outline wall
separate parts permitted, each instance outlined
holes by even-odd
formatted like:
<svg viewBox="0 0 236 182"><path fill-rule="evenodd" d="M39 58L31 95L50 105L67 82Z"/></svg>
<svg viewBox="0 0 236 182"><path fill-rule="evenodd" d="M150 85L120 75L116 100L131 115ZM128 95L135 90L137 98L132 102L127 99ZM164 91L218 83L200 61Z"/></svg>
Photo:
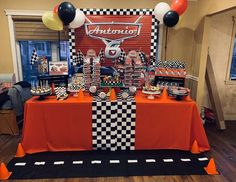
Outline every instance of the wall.
<svg viewBox="0 0 236 182"><path fill-rule="evenodd" d="M23 0L20 1L16 0L11 0L3 1L5 0L0 0L0 27L5 27L1 29L0 59L0 73L13 72L12 58L11 56L10 39L9 34L7 17L5 15L4 9L11 9L34 10L52 10L54 6L58 4L63 1L55 0L39 0L41 1ZM193 33L190 29L194 24L196 2L190 2L189 7L187 11L183 16L180 24L176 30L170 31L169 35L170 35L169 39L168 56L169 59L179 59L186 60L186 62L192 62L192 56L191 42L193 38ZM98 1L90 0L69 0L76 6L82 8L154 8L157 3L164 0L146 1L148 0L118 0L96 0ZM167 1L170 5L170 1L166 0Z"/></svg>
<svg viewBox="0 0 236 182"><path fill-rule="evenodd" d="M236 6L236 1L234 0L198 0L198 10L197 8L198 15L196 25L197 26L201 20L205 15L207 15L219 12Z"/></svg>
<svg viewBox="0 0 236 182"><path fill-rule="evenodd" d="M166 55L166 59L169 60L182 60L186 62L187 64L187 72L188 74L192 74L192 62L193 62L192 58L193 50L194 32L193 28L195 24L196 14L196 7L197 3L195 2L189 2L188 8L186 12L181 16L179 21L177 25L173 28L169 28L168 31L167 42ZM164 34L163 40L163 44L162 48L165 49L165 40L166 38ZM164 61L165 57L165 50L163 50L162 53L162 58ZM166 27L163 32L166 33Z"/></svg>
<svg viewBox="0 0 236 182"><path fill-rule="evenodd" d="M230 85L225 82L226 78L228 62L230 58L229 57L229 52L231 43L232 27L233 27L232 16L236 14L236 9L215 15L211 17L211 33L209 37L209 52L211 59L217 83L217 87L220 97L222 107L224 114L226 120L236 120L236 109L235 111L236 105L236 85ZM204 100L207 101L208 99L207 95L205 95ZM207 105L207 102L205 102L204 105Z"/></svg>
<svg viewBox="0 0 236 182"><path fill-rule="evenodd" d="M229 52L230 38L230 34L228 33L232 31L232 28L230 26L231 17L225 18L231 15L226 15L228 10L236 7L236 0L213 0L209 1L203 0L198 0L197 7L197 14L195 27L194 44L194 53L193 58L195 65L191 68L193 68L193 75L199 76L199 74L205 75L206 68L204 68L205 60L201 60L202 46L210 47L209 51L210 53L211 59L213 62L213 67L216 75L217 83L217 89L219 90L220 96L221 101L224 114L226 120L236 120L236 113L233 109L236 105L234 92L236 91L234 86L225 85L224 81L225 77L225 73L227 69L226 65L228 60ZM201 80L198 84L197 89L198 105L203 106L212 107L208 97L207 87L206 84L201 84L200 88L200 82L204 82L206 80ZM214 14L221 11L224 12L210 17L209 32L209 41L203 43L202 40L203 40L204 20L203 18L205 15ZM200 70L200 64L204 69Z"/></svg>

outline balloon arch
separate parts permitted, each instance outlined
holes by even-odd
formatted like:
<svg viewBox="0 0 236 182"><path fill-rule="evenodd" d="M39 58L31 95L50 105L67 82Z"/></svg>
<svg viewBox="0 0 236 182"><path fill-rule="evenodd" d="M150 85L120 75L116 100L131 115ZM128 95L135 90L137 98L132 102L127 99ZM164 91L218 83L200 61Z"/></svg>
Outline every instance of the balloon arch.
<svg viewBox="0 0 236 182"><path fill-rule="evenodd" d="M57 31L59 31L63 30L64 26L75 29L80 27L85 23L86 17L83 12L75 7L74 6L74 5L69 2L62 2L61 4L57 5L53 8L53 11L45 12L42 17L42 20L45 26L50 29ZM157 20L162 24L164 23L167 27L171 27L175 26L178 22L179 20L179 16L183 14L186 10L188 5L188 1L186 0L173 0L171 6L164 2L161 2L156 5L154 9L154 14Z"/></svg>

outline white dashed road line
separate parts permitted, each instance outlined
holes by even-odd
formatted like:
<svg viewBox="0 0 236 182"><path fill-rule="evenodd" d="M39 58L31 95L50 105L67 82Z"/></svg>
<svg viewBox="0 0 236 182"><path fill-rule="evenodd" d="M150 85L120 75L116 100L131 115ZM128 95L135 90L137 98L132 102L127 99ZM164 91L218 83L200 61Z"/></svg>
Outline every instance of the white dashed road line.
<svg viewBox="0 0 236 182"><path fill-rule="evenodd" d="M206 157L202 157L204 158L198 158L199 161L207 161L209 159Z"/></svg>
<svg viewBox="0 0 236 182"><path fill-rule="evenodd" d="M191 160L192 159L182 158L181 157L181 161L184 162L190 162Z"/></svg>
<svg viewBox="0 0 236 182"><path fill-rule="evenodd" d="M73 164L83 164L83 161L73 161Z"/></svg>
<svg viewBox="0 0 236 182"><path fill-rule="evenodd" d="M168 162L173 162L173 159L163 159L163 161L167 163Z"/></svg>
<svg viewBox="0 0 236 182"><path fill-rule="evenodd" d="M19 163L21 162L17 163L15 163L15 166L25 166L27 164L24 162Z"/></svg>
<svg viewBox="0 0 236 182"><path fill-rule="evenodd" d="M44 165L47 163L45 161L38 161L33 163L37 166ZM170 158L163 159L163 162L166 163L173 163L174 161L174 160ZM121 161L119 160L109 160L109 163L112 164L120 164ZM145 162L148 163L155 163L156 161L156 159L151 159L152 158L148 159L145 159ZM137 163L140 162L136 159L130 159L132 160L127 160L127 162L131 164L133 163ZM52 164L57 165L63 165L66 163L63 161L56 161ZM92 159L91 164L100 164L103 162L100 160L93 160ZM189 158L181 158L179 159L183 162L191 162L191 159ZM25 166L26 164L26 162L19 162L14 164L16 165L14 166ZM73 161L72 163L75 165L83 164L83 161ZM203 158L198 158L198 161L206 161L209 159L206 157L201 157Z"/></svg>
<svg viewBox="0 0 236 182"><path fill-rule="evenodd" d="M157 161L154 159L146 159L146 163L155 163Z"/></svg>
<svg viewBox="0 0 236 182"><path fill-rule="evenodd" d="M95 160L90 162L92 163L90 164L101 164L101 161L99 160Z"/></svg>
<svg viewBox="0 0 236 182"><path fill-rule="evenodd" d="M45 162L43 161L41 162L35 162L34 165L45 165Z"/></svg>
<svg viewBox="0 0 236 182"><path fill-rule="evenodd" d="M63 165L64 163L64 161L56 161L55 160L54 165Z"/></svg>
<svg viewBox="0 0 236 182"><path fill-rule="evenodd" d="M128 163L138 163L138 160L128 160Z"/></svg>
<svg viewBox="0 0 236 182"><path fill-rule="evenodd" d="M108 161L112 164L116 164L121 162L118 160L112 160Z"/></svg>

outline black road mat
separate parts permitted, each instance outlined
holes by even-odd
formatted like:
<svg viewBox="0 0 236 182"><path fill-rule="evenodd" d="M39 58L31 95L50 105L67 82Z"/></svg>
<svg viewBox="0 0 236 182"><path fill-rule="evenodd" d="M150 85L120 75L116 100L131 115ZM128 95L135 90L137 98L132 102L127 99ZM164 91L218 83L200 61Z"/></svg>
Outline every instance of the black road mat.
<svg viewBox="0 0 236 182"><path fill-rule="evenodd" d="M104 151L92 151L70 152L47 152L28 155L22 158L15 158L11 160L7 166L9 171L13 172L10 179L31 179L54 178L65 178L88 177L102 177L125 176L143 176L166 175L207 175L203 167L206 167L209 161L205 154L191 154L190 152L175 150L153 150L151 151L118 151L114 152Z"/></svg>

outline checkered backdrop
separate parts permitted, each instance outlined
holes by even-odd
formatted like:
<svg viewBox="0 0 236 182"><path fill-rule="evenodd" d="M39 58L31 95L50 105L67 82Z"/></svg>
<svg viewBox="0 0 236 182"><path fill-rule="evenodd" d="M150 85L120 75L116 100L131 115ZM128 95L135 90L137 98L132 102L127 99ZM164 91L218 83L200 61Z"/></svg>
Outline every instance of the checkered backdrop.
<svg viewBox="0 0 236 182"><path fill-rule="evenodd" d="M118 15L125 15L129 16L140 15L148 15L152 16L151 19L151 34L150 52L150 56L155 57L157 57L156 53L159 51L157 51L158 45L158 31L159 33L158 19L157 21L154 15L153 9L81 9L85 14L86 15L101 15L99 16L106 15L113 15L111 16ZM76 54L76 36L75 29L70 29L69 32L69 36L70 58L71 61L75 59L77 55ZM142 43L138 46L142 47ZM92 47L91 48L94 46L92 45L91 44Z"/></svg>

